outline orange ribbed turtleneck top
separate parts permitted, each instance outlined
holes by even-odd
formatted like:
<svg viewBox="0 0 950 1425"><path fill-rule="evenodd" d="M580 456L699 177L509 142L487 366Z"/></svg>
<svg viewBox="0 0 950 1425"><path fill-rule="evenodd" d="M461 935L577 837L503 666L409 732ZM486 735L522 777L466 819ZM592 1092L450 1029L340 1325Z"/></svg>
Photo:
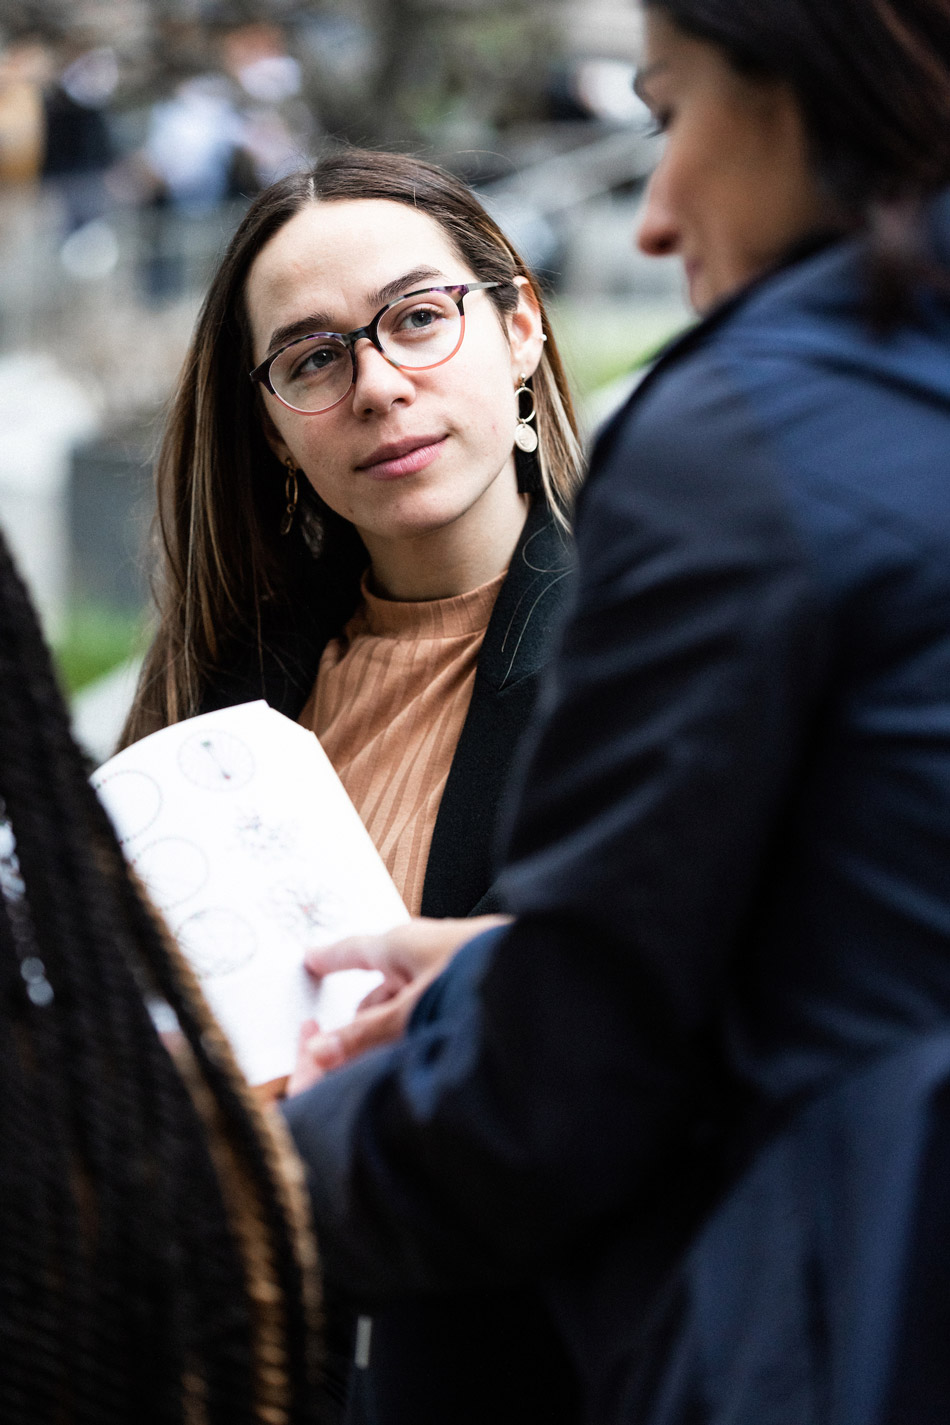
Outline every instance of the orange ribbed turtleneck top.
<svg viewBox="0 0 950 1425"><path fill-rule="evenodd" d="M479 652L505 573L463 595L430 601L390 601L374 595L363 580L361 603L340 636L327 645L320 662L316 682L298 721L316 734L368 830L411 914L419 914L429 849L440 802L471 697Z"/></svg>

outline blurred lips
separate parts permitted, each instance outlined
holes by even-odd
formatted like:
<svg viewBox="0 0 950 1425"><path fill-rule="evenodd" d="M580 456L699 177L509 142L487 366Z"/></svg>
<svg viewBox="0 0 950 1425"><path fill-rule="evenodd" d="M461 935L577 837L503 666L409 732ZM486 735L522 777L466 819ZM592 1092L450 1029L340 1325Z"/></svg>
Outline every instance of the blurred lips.
<svg viewBox="0 0 950 1425"><path fill-rule="evenodd" d="M357 465L357 469L377 479L393 479L420 471L437 458L442 445L447 440L447 435L422 435L379 446L365 461Z"/></svg>

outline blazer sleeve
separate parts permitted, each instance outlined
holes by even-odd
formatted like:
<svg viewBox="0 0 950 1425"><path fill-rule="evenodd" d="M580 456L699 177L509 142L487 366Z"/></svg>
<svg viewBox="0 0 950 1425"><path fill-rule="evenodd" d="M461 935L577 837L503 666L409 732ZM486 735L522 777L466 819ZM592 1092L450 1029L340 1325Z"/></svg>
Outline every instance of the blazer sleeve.
<svg viewBox="0 0 950 1425"><path fill-rule="evenodd" d="M828 666L830 621L767 443L722 371L694 364L645 391L601 440L578 518L579 586L542 701L540 721L509 835L503 893L519 917L512 928L480 937L462 951L434 989L437 1011L421 1014L405 1041L329 1078L288 1106L288 1118L310 1170L314 1205L327 1270L370 1299L407 1291L514 1280L551 1262L614 1218L657 1203L702 1160L728 1098L715 1046L752 908Z"/></svg>

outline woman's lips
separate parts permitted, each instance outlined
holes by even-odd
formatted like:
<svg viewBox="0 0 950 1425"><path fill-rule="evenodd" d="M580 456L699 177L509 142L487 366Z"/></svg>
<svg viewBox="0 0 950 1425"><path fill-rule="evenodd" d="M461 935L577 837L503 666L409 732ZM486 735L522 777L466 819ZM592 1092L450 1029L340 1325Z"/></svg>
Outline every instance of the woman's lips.
<svg viewBox="0 0 950 1425"><path fill-rule="evenodd" d="M375 479L393 479L415 473L423 469L436 459L447 436L434 437L426 436L417 441L407 441L381 448L366 462L356 468Z"/></svg>

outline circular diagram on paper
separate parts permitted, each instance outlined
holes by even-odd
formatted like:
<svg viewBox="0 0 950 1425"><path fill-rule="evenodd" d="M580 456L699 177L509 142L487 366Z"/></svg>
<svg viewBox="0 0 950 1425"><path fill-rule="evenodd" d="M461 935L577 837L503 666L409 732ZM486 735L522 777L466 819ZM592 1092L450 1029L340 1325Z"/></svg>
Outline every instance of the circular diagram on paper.
<svg viewBox="0 0 950 1425"><path fill-rule="evenodd" d="M120 843L124 844L145 832L154 822L161 810L162 796L158 785L152 777L145 773L135 770L120 770L106 777L96 785L101 798L115 826Z"/></svg>
<svg viewBox="0 0 950 1425"><path fill-rule="evenodd" d="M169 837L153 842L135 857L132 864L144 882L151 896L161 910L168 910L184 902L204 885L209 871L207 858L199 846L182 838Z"/></svg>
<svg viewBox="0 0 950 1425"><path fill-rule="evenodd" d="M177 937L185 954L200 978L209 979L224 976L242 968L253 959L256 949L256 934L250 923L234 911L224 908L208 908L187 918L178 928Z"/></svg>
<svg viewBox="0 0 950 1425"><path fill-rule="evenodd" d="M263 910L284 930L306 945L311 942L315 934L339 918L340 910L337 897L322 886L298 886L286 885L273 888L267 898Z"/></svg>
<svg viewBox="0 0 950 1425"><path fill-rule="evenodd" d="M206 790L221 791L235 790L245 785L254 774L255 766L252 753L244 741L231 733L221 730L210 730L194 734L183 743L178 753L178 761L181 772L191 781Z"/></svg>

